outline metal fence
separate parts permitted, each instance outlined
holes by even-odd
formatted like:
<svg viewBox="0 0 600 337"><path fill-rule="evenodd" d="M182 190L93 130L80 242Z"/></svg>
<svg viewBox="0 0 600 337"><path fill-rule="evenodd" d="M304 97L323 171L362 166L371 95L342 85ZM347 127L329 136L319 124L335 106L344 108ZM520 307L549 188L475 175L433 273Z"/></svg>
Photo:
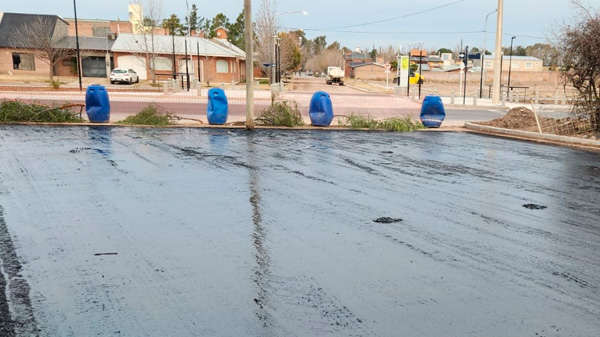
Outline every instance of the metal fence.
<svg viewBox="0 0 600 337"><path fill-rule="evenodd" d="M109 96L111 108L111 122L119 121L137 113L150 104L157 105L179 117L206 122L209 87L192 80L188 89L185 77L177 75L177 81L170 77L160 78L153 84L146 83L130 85L126 84L108 84L103 81L97 81L105 86ZM418 100L391 92L344 88L345 92L335 92L340 89L331 87L330 95L335 116L339 117L352 114L382 119L394 117L404 117L410 115L418 120L421 105ZM70 103L84 103L86 87L95 81L87 78L81 92L76 81L61 85L58 90L53 89L46 83L34 83L25 81L10 83L0 83L0 100L18 100L54 106L59 106ZM283 90L273 89L267 84L254 83L255 115L259 116L264 109L271 105L273 100L285 100L296 103L305 121L309 122L308 111L314 90L295 90L293 82L282 86ZM229 102L229 122L245 121L246 107L246 84L229 83L212 86L223 89Z"/></svg>
<svg viewBox="0 0 600 337"><path fill-rule="evenodd" d="M588 132L596 126L598 122L585 113L575 114L570 112L567 99L545 102L537 101L531 97L523 97L517 100L515 95L502 95L503 99L500 103L493 105L489 99L479 97L473 87L470 95L463 97L447 92L452 86L445 86L445 92L437 83L427 83L423 85L419 96L418 86L412 85L409 90L397 88L392 83L349 80L346 86L328 86L324 84L324 79L302 76L294 78L275 91L269 84L253 82L254 92L255 117L259 117L263 110L270 106L274 100L286 100L296 104L306 124L311 122L308 114L311 98L316 90L326 90L330 94L335 118L331 125L336 125L343 116L356 115L381 119L410 116L417 121L419 117L422 99L427 95L441 95L447 110L458 109L477 109L525 107L537 113L539 128L533 124L530 131L568 135ZM25 78L0 78L0 100L18 100L54 106L85 103L85 92L88 85L99 83L105 86L109 95L111 107L110 120L115 123L137 113L152 103L179 117L182 123L207 122L208 87L192 79L188 88L185 75L177 73L176 80L170 75L157 78L157 82L144 81L138 84L110 84L106 78L85 78L82 91L76 78L61 79L59 89L53 89L45 79L32 80ZM219 83L212 86L223 89L229 102L229 123L239 123L246 120L246 87L244 83Z"/></svg>

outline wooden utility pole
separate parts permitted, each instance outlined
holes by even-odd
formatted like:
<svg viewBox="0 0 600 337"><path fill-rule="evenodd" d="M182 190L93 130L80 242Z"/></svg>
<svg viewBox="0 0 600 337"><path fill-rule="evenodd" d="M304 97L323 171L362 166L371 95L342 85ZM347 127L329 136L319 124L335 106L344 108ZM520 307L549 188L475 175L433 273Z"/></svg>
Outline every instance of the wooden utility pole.
<svg viewBox="0 0 600 337"><path fill-rule="evenodd" d="M254 81L253 72L253 40L252 17L251 0L244 0L245 36L246 62L246 130L254 130L254 89L253 85Z"/></svg>

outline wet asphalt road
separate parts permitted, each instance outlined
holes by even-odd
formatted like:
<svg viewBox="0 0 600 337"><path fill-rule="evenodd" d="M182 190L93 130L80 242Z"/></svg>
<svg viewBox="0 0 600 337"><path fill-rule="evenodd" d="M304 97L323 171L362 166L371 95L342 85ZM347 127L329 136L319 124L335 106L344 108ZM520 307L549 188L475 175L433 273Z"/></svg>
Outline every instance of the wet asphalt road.
<svg viewBox="0 0 600 337"><path fill-rule="evenodd" d="M3 270L0 287L8 283L8 302L0 296L1 336L318 336L599 336L600 330L600 155L565 148L459 133L407 133L303 131L298 132L189 129L160 129L0 126L0 258ZM382 216L399 220L392 223L373 222ZM529 204L544 206L537 209L522 207ZM7 306L13 317L7 322Z"/></svg>

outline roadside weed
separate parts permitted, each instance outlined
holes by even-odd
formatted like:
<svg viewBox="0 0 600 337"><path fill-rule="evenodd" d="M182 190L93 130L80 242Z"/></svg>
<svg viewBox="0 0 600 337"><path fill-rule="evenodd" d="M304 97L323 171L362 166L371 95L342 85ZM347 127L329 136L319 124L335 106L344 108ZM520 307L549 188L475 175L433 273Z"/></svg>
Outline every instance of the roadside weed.
<svg viewBox="0 0 600 337"><path fill-rule="evenodd" d="M298 108L298 104L294 101L283 100L275 102L270 106L265 109L257 119L257 124L268 126L283 126L292 127L305 125L304 124L302 117Z"/></svg>
<svg viewBox="0 0 600 337"><path fill-rule="evenodd" d="M176 118L173 114L154 104L150 104L143 108L140 112L135 115L129 116L123 120L118 122L118 124L131 125L141 125L160 126L164 126L173 124L172 121Z"/></svg>
<svg viewBox="0 0 600 337"><path fill-rule="evenodd" d="M402 118L391 118L380 121L378 121L369 116L365 117L359 115L351 114L338 120L338 124L353 129L376 129L397 132L411 132L418 129L423 129L424 127L420 122L413 120L411 116L409 116Z"/></svg>
<svg viewBox="0 0 600 337"><path fill-rule="evenodd" d="M77 113L67 109L62 109L59 107L53 107L32 103L28 103L15 100L9 100L1 102L0 106L0 122L38 122L61 123L73 123L82 122L82 120Z"/></svg>

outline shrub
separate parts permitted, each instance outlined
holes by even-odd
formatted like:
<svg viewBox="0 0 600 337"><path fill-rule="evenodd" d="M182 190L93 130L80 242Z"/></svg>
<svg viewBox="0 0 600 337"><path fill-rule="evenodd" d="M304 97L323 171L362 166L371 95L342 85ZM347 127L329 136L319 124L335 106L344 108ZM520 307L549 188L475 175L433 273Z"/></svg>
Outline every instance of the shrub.
<svg viewBox="0 0 600 337"><path fill-rule="evenodd" d="M50 85L53 89L58 90L60 87L62 83L58 80L55 80L53 79L49 81Z"/></svg>
<svg viewBox="0 0 600 337"><path fill-rule="evenodd" d="M343 126L347 126L353 129L374 129L378 127L378 122L374 119L369 116L366 117L353 114L348 115L350 116L345 116L345 120L338 120L339 125Z"/></svg>
<svg viewBox="0 0 600 337"><path fill-rule="evenodd" d="M396 132L410 132L418 129L422 129L425 127L419 122L413 120L411 116L409 116L402 118L391 118L380 121L375 120L369 116L367 117L352 114L338 121L339 125L349 127L353 129L379 129Z"/></svg>
<svg viewBox="0 0 600 337"><path fill-rule="evenodd" d="M0 122L38 122L61 123L73 123L82 122L82 118L79 118L79 114L67 109L59 107L52 107L43 105L12 100L1 102L0 107Z"/></svg>
<svg viewBox="0 0 600 337"><path fill-rule="evenodd" d="M150 104L142 109L140 112L135 115L129 116L125 119L121 121L117 122L118 124L133 125L140 125L163 126L173 124L172 121L177 118L173 114L154 104Z"/></svg>
<svg viewBox="0 0 600 337"><path fill-rule="evenodd" d="M305 125L304 123L296 102L294 101L282 100L284 101L273 102L272 105L266 108L257 119L258 124L269 126L283 126L292 127Z"/></svg>
<svg viewBox="0 0 600 337"><path fill-rule="evenodd" d="M578 93L572 102L574 115L589 120L589 128L600 132L600 64L599 60L600 50L600 12L592 8L586 8L579 2L572 2L578 8L573 22L560 27L557 43L562 62L561 72L561 79L564 85L572 85Z"/></svg>
<svg viewBox="0 0 600 337"><path fill-rule="evenodd" d="M414 121L411 116L408 116L403 118L390 118L379 122L378 128L383 129L387 131L400 132L411 132L418 129L423 129L425 128L422 123L418 121Z"/></svg>

